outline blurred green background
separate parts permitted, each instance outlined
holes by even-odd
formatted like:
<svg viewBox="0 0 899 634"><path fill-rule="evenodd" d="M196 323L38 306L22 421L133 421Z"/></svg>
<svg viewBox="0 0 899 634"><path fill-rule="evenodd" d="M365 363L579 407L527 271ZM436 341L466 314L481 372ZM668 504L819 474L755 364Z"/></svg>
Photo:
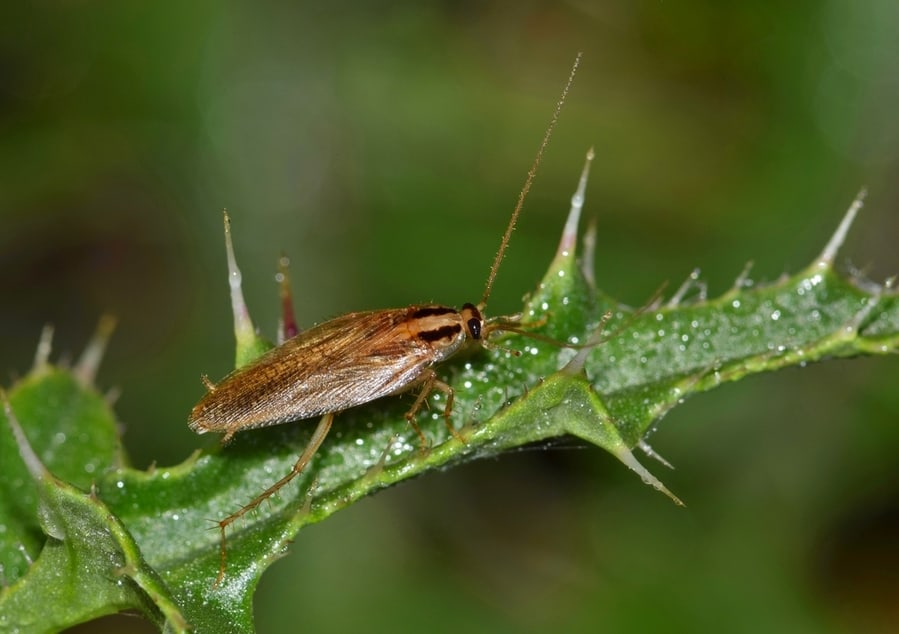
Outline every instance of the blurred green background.
<svg viewBox="0 0 899 634"><path fill-rule="evenodd" d="M120 318L99 384L122 391L116 406L134 465L173 464L208 443L186 429L186 413L203 391L199 375L223 376L233 361L233 347L221 231L221 208L229 208L250 306L260 327L273 334L278 312L273 272L280 251L290 254L299 318L305 325L350 310L438 301L457 305L478 299L493 254L576 51L584 50L583 64L496 284L491 313L513 312L551 257L588 146L598 149L585 212L599 224L597 281L625 303L641 304L664 279L671 290L699 266L713 296L725 292L748 260L756 261L751 278L762 282L802 268L820 251L861 185L869 186L868 202L841 255L878 281L899 271L899 117L899 5L894 0L757 3L584 1L562 3L441 3L41 2L0 9L0 367L9 378L27 371L42 325L54 323L57 355L77 355L102 312ZM601 451L564 443L426 477L376 496L299 535L290 555L265 575L255 602L260 631L597 632L887 632L899 622L899 362L890 358L843 361L748 380L699 397L670 413L651 442L678 470L650 466L689 506L678 509Z"/></svg>

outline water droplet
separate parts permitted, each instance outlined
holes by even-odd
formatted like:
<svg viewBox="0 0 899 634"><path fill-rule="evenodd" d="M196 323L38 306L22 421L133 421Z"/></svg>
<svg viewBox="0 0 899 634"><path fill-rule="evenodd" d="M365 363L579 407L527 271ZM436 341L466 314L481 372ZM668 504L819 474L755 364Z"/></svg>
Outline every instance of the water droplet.
<svg viewBox="0 0 899 634"><path fill-rule="evenodd" d="M780 310L776 310L772 312L770 316L772 320L777 321L781 316L781 312Z"/></svg>
<svg viewBox="0 0 899 634"><path fill-rule="evenodd" d="M733 308L739 308L741 307L741 303L739 299L734 299L731 304Z"/></svg>

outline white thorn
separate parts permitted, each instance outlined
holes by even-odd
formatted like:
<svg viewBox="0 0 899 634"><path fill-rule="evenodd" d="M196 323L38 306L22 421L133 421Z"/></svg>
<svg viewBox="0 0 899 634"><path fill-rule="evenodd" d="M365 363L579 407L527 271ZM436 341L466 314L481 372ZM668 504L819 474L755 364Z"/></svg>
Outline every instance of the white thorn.
<svg viewBox="0 0 899 634"><path fill-rule="evenodd" d="M659 480L637 461L630 450L623 448L616 453L616 457L628 467L639 475L643 481L645 483L668 496L673 502L679 506L685 506L685 504L676 496Z"/></svg>
<svg viewBox="0 0 899 634"><path fill-rule="evenodd" d="M234 251L229 218L227 210L223 210L224 220L224 227L226 246L230 292L234 322L235 334L239 341L245 338L249 339L253 337L255 332L242 292L242 276L237 264Z"/></svg>
<svg viewBox="0 0 899 634"><path fill-rule="evenodd" d="M640 440L638 444L639 448L649 457L654 459L670 469L674 470L673 465L658 453L644 440Z"/></svg>
<svg viewBox="0 0 899 634"><path fill-rule="evenodd" d="M74 373L83 386L89 386L93 384L108 343L116 324L116 319L110 315L105 315L101 318L94 334L74 367Z"/></svg>
<svg viewBox="0 0 899 634"><path fill-rule="evenodd" d="M850 206L837 229L817 260L817 266L820 268L827 268L832 265L835 259L837 252L844 242L858 211L862 208L867 193L866 189L862 188Z"/></svg>
<svg viewBox="0 0 899 634"><path fill-rule="evenodd" d="M594 150L591 146L587 153L584 166L579 181L577 189L571 199L571 206L558 249L558 254L565 252L574 252L576 245L578 226L585 199L585 194L591 163L595 156Z"/></svg>
<svg viewBox="0 0 899 634"><path fill-rule="evenodd" d="M733 290L738 291L748 286L751 285L751 281L749 280L749 276L754 265L754 261L750 260L745 265L741 272L734 281Z"/></svg>
<svg viewBox="0 0 899 634"><path fill-rule="evenodd" d="M699 268L694 268L689 275L667 303L667 307L674 308L678 306L688 291L695 287L701 272Z"/></svg>
<svg viewBox="0 0 899 634"><path fill-rule="evenodd" d="M31 446L20 424L13 411L7 395L5 391L0 390L0 398L3 402L3 406L6 416L8 424L12 432L17 444L19 452L29 472L33 478L38 479L43 478L46 474L46 469Z"/></svg>
<svg viewBox="0 0 899 634"><path fill-rule="evenodd" d="M52 349L52 342L54 333L54 329L52 325L46 324L42 330L38 345L35 354L33 365L33 372L41 372L45 370L49 363L49 359Z"/></svg>

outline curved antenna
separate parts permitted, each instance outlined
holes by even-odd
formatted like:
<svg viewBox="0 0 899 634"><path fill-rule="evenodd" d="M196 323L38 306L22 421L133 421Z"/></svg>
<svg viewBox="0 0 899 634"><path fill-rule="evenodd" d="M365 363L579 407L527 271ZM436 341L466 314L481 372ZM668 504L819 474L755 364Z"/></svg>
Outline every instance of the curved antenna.
<svg viewBox="0 0 899 634"><path fill-rule="evenodd" d="M498 268L502 260L511 235L514 229L525 199L529 191L544 153L567 97L582 56L582 52L578 52L565 85L554 111L550 122L532 165L528 173L523 187L520 193L510 221L504 234L498 251L492 264L481 301L478 306L480 310L484 309L488 300Z"/></svg>

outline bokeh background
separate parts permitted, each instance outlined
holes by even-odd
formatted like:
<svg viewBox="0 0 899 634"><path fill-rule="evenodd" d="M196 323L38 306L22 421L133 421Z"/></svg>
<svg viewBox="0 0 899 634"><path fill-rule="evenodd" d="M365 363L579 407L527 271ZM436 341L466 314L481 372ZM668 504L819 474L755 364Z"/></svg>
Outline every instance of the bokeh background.
<svg viewBox="0 0 899 634"><path fill-rule="evenodd" d="M494 313L513 311L548 263L588 146L598 148L585 213L598 221L598 284L620 300L639 305L665 279L674 286L699 266L713 296L725 291L749 259L757 282L802 268L820 251L861 185L869 186L868 202L841 255L877 281L899 271L899 5L892 0L744 3L577 1L555 3L384 2L38 2L0 8L0 362L7 381L28 369L42 325L55 324L57 355L75 357L103 312L120 319L99 383L122 391L116 406L134 465L174 464L210 441L190 434L185 415L203 391L198 375L223 376L233 357L220 210L230 210L249 303L258 323L272 334L278 314L273 269L280 251L290 254L299 319L307 324L350 310L435 301L457 304L479 298L486 271L575 53L584 50L582 66L501 271L491 305ZM679 470L652 467L689 506L678 509L601 451L568 442L432 475L375 496L300 535L288 556L265 575L255 602L260 631L518 632L522 631L887 632L899 621L899 360L889 358L842 361L750 379L698 397L670 413L652 442ZM79 630L122 627L108 620Z"/></svg>

